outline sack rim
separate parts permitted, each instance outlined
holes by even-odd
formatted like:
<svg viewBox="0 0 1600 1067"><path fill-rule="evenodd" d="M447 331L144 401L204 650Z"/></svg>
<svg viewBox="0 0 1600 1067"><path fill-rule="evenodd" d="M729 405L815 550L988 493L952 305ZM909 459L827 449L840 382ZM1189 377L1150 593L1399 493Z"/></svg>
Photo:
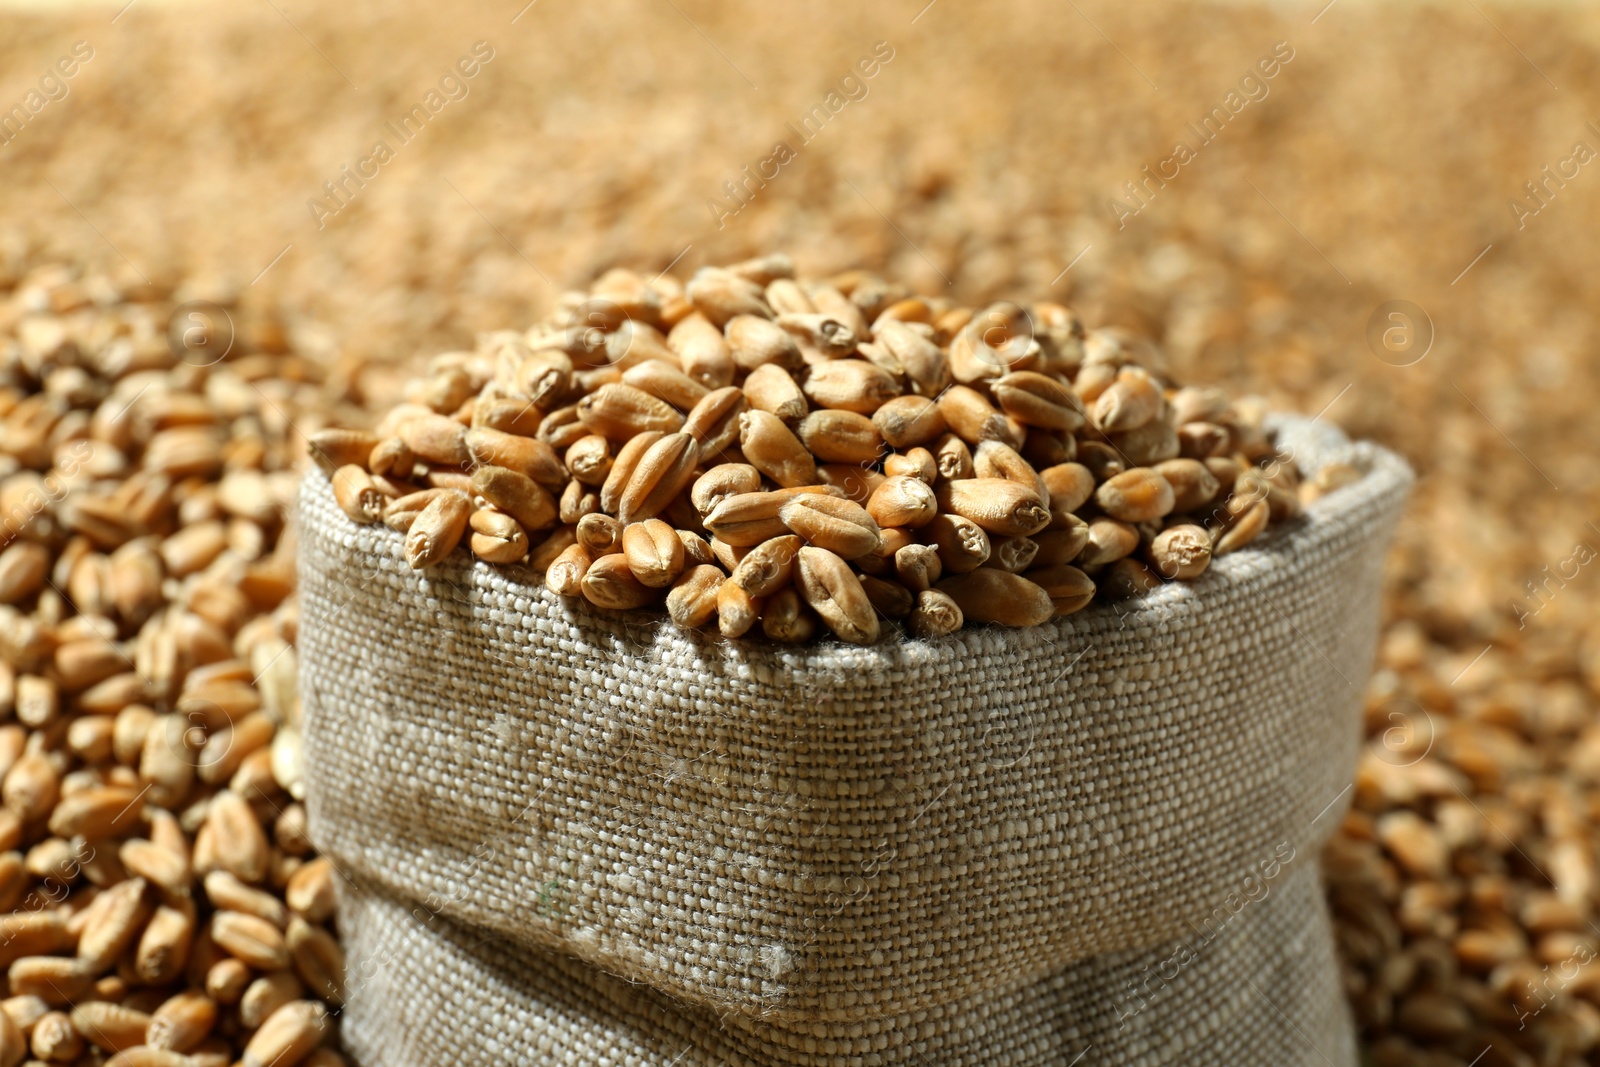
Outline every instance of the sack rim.
<svg viewBox="0 0 1600 1067"><path fill-rule="evenodd" d="M728 639L712 628L678 631L704 654L716 652L781 670L835 665L870 666L874 661L904 669L962 652L977 654L989 650L998 634L1011 641L1059 643L1090 639L1143 616L1202 613L1208 600L1252 583L1306 550L1341 536L1349 527L1369 521L1373 508L1397 507L1409 493L1416 477L1403 457L1370 441L1351 441L1339 428L1300 416L1276 414L1268 417L1268 432L1298 454L1303 449L1317 462L1304 472L1307 478L1332 461L1354 462L1364 475L1308 504L1302 517L1271 527L1252 544L1213 561L1205 573L1192 580L1167 582L1143 597L1115 604L1098 599L1081 611L1031 627L1013 628L987 624L967 625L953 634L934 638L914 638L892 619L879 640L869 645L852 645L829 635L807 645L780 645L757 634ZM424 581L431 572L461 577L474 589L492 589L496 595L541 600L573 613L581 623L609 625L629 632L674 624L659 608L621 611L597 608L579 597L563 597L547 588L543 575L524 564L491 564L470 556L463 547L435 567L415 573ZM380 524L362 526L345 518L350 534L373 539L372 550L410 571L402 562L404 535ZM331 479L321 468L313 468L300 491L331 498Z"/></svg>

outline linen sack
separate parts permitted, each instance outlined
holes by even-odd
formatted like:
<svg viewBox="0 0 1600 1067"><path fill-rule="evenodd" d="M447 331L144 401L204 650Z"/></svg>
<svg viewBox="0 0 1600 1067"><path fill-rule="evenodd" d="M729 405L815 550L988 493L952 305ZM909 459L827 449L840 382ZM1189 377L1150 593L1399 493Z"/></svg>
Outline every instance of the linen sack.
<svg viewBox="0 0 1600 1067"><path fill-rule="evenodd" d="M634 1067L872 1067L893 1064L957 1067L1355 1067L1357 1057L1335 963L1315 855L1300 854L1274 879L1259 878L1237 913L1220 906L1181 941L1155 948L1091 957L1040 980L881 1021L869 1030L843 1032L830 1023L779 1029L742 1015L689 1007L649 987L610 976L572 957L503 940L484 931L458 925L365 884L344 887L339 920L349 963L349 994L341 1031L346 1048L365 1067L437 1067L441 1065L628 1065Z"/></svg>
<svg viewBox="0 0 1600 1067"><path fill-rule="evenodd" d="M396 532L349 522L317 474L302 493L301 587L308 806L315 841L351 876L453 923L653 988L693 1009L768 1027L890 1042L879 1025L1033 985L1085 959L1157 948L1185 935L1283 842L1311 856L1339 821L1360 738L1356 710L1375 644L1381 559L1411 479L1399 458L1310 422L1282 420L1278 438L1309 473L1332 461L1352 462L1366 474L1191 583L1173 583L1134 603L1099 605L1036 629L971 628L941 640L794 648L678 631L656 615L604 613L552 594L529 572L474 563L463 552L421 574L405 566Z"/></svg>

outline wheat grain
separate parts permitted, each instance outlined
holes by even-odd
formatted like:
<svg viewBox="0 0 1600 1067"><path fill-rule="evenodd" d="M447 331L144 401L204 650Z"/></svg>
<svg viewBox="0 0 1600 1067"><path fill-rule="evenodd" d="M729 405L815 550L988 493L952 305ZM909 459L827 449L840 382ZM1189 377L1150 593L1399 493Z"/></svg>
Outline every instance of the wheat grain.
<svg viewBox="0 0 1600 1067"><path fill-rule="evenodd" d="M825 549L808 546L800 549L797 575L800 594L837 636L850 643L867 644L878 639L879 627L876 613L859 580L840 556Z"/></svg>

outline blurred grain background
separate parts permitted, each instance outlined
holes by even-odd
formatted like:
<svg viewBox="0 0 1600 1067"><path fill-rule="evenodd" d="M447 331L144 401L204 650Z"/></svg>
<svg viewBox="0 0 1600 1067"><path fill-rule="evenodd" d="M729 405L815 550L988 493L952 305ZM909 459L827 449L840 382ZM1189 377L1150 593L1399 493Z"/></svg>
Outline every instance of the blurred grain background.
<svg viewBox="0 0 1600 1067"><path fill-rule="evenodd" d="M344 5L277 0L211 4L135 0L131 5L0 8L0 112L19 102L78 40L94 55L0 150L0 274L51 257L281 315L303 344L349 378L352 397L380 398L391 366L467 342L477 330L528 323L562 291L613 265L678 272L775 248L790 251L808 273L865 265L964 300L1055 297L1080 307L1090 324L1127 324L1162 341L1183 377L1261 393L1403 450L1424 476L1391 571L1389 664L1432 663L1428 708L1459 715L1516 681L1531 707L1554 685L1591 717L1600 671L1594 576L1582 569L1519 628L1517 603L1583 540L1600 547L1600 247L1600 163L1585 166L1520 220L1509 202L1584 143L1600 151L1600 18L1590 6L1364 2L1123 4L1104 0L899 0L870 7L691 0ZM1106 202L1158 161L1280 41L1295 58L1122 229ZM1365 339L1374 308L1398 298L1424 307L1437 335L1425 358L1401 368L1377 359ZM410 144L388 131L480 39L495 56ZM808 144L788 129L883 40L895 55ZM306 202L381 139L395 156L321 229ZM707 207L784 140L798 155L732 216ZM1558 754L1580 736L1580 721L1534 740Z"/></svg>

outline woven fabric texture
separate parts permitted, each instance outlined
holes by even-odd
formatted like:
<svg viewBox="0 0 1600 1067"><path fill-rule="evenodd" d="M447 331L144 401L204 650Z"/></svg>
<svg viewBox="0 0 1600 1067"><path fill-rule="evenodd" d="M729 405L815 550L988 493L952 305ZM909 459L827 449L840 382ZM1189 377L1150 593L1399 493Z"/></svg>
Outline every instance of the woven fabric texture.
<svg viewBox="0 0 1600 1067"><path fill-rule="evenodd" d="M341 927L350 960L350 995L342 1032L346 1046L365 1067L431 1067L446 1063L666 1067L867 1067L896 1064L948 1067L1066 1067L1354 1067L1356 1056L1335 966L1314 855L1298 855L1276 878L1257 881L1254 898L1223 920L1198 916L1191 935L1171 945L1085 960L1042 980L868 1025L773 1027L760 1021L689 1008L650 988L606 975L571 957L522 946L455 924L369 886L348 886L342 900Z"/></svg>
<svg viewBox="0 0 1600 1067"><path fill-rule="evenodd" d="M1381 559L1411 479L1399 458L1319 425L1283 421L1279 439L1309 471L1335 459L1355 463L1367 473L1248 549L1220 559L1198 582L1169 584L1138 603L1103 605L1031 630L973 628L937 641L887 640L873 647L784 647L681 632L652 615L604 613L550 594L529 572L475 564L463 552L423 574L404 565L396 532L349 522L319 475L308 478L301 498L301 634L309 814L316 843L354 877L449 920L524 947L566 954L695 1007L768 1025L858 1027L1027 987L1084 959L1157 947L1185 935L1284 841L1312 856L1339 820L1360 737L1355 712L1374 649Z"/></svg>

